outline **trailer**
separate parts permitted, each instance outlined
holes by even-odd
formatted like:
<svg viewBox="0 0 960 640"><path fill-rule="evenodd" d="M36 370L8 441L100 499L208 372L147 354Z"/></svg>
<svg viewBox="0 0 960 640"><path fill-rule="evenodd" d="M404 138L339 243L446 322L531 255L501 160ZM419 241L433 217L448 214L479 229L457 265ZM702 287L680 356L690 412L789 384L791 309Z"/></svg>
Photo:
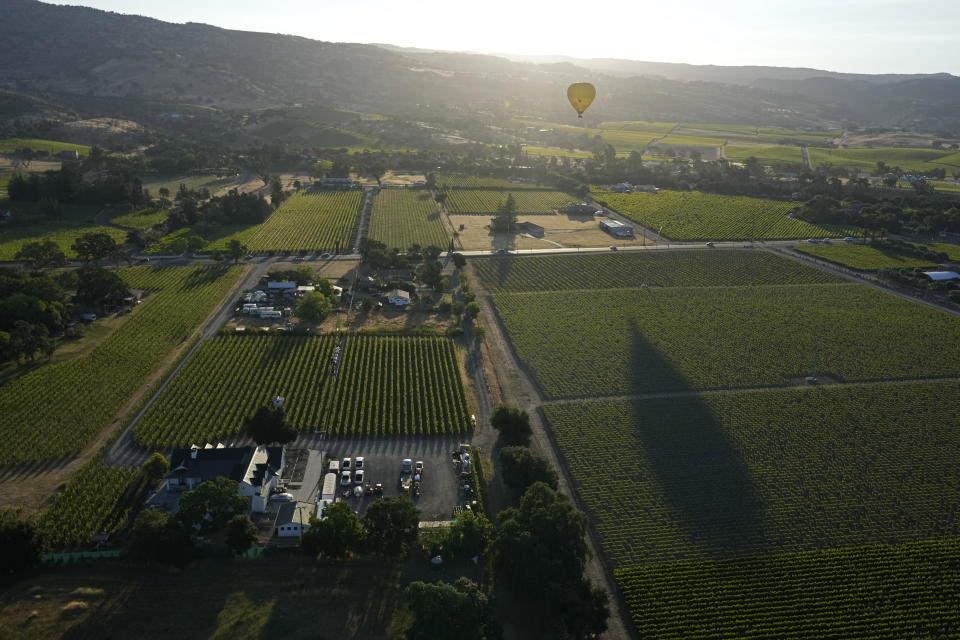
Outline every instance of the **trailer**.
<svg viewBox="0 0 960 640"><path fill-rule="evenodd" d="M336 496L337 484L337 474L332 472L325 475L320 495L320 499L330 501L334 500Z"/></svg>

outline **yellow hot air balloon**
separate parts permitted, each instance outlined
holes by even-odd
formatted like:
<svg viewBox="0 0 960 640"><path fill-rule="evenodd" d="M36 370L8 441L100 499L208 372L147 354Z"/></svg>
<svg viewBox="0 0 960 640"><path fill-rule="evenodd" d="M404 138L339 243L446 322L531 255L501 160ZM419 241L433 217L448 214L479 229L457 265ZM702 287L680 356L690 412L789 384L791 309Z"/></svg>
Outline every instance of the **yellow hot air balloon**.
<svg viewBox="0 0 960 640"><path fill-rule="evenodd" d="M582 118L582 113L590 106L596 95L596 89L591 83L574 83L569 86L567 92L568 99L573 107L578 112L578 118Z"/></svg>

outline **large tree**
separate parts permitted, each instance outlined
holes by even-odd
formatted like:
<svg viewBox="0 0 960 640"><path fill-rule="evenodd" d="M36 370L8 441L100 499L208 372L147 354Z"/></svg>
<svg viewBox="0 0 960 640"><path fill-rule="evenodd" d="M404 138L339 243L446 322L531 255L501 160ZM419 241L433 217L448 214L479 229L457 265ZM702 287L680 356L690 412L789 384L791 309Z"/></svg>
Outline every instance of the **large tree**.
<svg viewBox="0 0 960 640"><path fill-rule="evenodd" d="M403 600L411 614L412 619L404 637L408 640L437 640L442 639L471 640L483 640L499 636L494 632L491 612L487 596L477 585L465 577L460 577L453 585L444 582L430 583L418 581L410 583L404 591Z"/></svg>
<svg viewBox="0 0 960 640"><path fill-rule="evenodd" d="M156 482L163 479L169 471L170 466L168 461L160 452L156 452L142 465L142 469L150 480Z"/></svg>
<svg viewBox="0 0 960 640"><path fill-rule="evenodd" d="M515 230L517 221L517 209L515 200L512 195L508 193L506 200L498 207L493 223L493 231L501 233L506 232L512 232Z"/></svg>
<svg viewBox="0 0 960 640"><path fill-rule="evenodd" d="M88 265L80 268L77 272L78 284L76 298L80 303L96 306L111 300L121 300L131 295L130 290L125 281L116 273L97 266Z"/></svg>
<svg viewBox="0 0 960 640"><path fill-rule="evenodd" d="M77 238L71 247L79 259L86 262L94 262L106 258L112 257L118 252L119 248L115 240L107 233L86 233Z"/></svg>
<svg viewBox="0 0 960 640"><path fill-rule="evenodd" d="M202 482L195 490L185 492L179 502L178 518L187 525L194 526L207 531L220 530L235 515L243 513L248 509L249 499L239 495L237 482L224 477L219 477L214 480Z"/></svg>
<svg viewBox="0 0 960 640"><path fill-rule="evenodd" d="M402 558L418 537L419 511L408 496L391 496L376 501L369 505L362 521L366 534L367 548L381 558L396 559Z"/></svg>
<svg viewBox="0 0 960 640"><path fill-rule="evenodd" d="M258 538L256 526L246 513L233 516L229 521L227 525L227 531L225 540L227 548L235 554L239 555L244 553L256 543Z"/></svg>
<svg viewBox="0 0 960 640"><path fill-rule="evenodd" d="M322 321L333 307L330 297L318 291L309 291L297 302L296 311L297 316L306 321L316 323Z"/></svg>
<svg viewBox="0 0 960 640"><path fill-rule="evenodd" d="M491 424L500 434L500 438L505 445L527 445L532 434L529 416L526 411L500 404L494 411L491 417Z"/></svg>
<svg viewBox="0 0 960 640"><path fill-rule="evenodd" d="M486 550L493 533L493 525L482 512L475 512L471 510L465 510L456 515L450 527L447 538L447 550L450 555L470 557L482 555Z"/></svg>
<svg viewBox="0 0 960 640"><path fill-rule="evenodd" d="M170 516L170 514L149 509L140 512L133 526L129 551L133 557L148 562L175 565L185 565L193 556L193 539L190 529L179 520Z"/></svg>
<svg viewBox="0 0 960 640"><path fill-rule="evenodd" d="M543 482L553 489L557 489L557 474L548 461L527 447L519 446L508 446L501 449L500 458L502 465L504 482L518 495L522 495L528 487L537 482Z"/></svg>
<svg viewBox="0 0 960 640"><path fill-rule="evenodd" d="M337 502L326 507L323 513L323 519L311 518L310 527L303 533L302 546L304 553L312 557L341 558L347 557L354 551L362 547L364 532L356 515L348 502Z"/></svg>
<svg viewBox="0 0 960 640"><path fill-rule="evenodd" d="M15 255L15 259L22 262L29 268L33 270L42 270L48 268L61 267L67 264L66 256L57 243L51 240L45 240L24 244L21 248Z"/></svg>
<svg viewBox="0 0 960 640"><path fill-rule="evenodd" d="M500 528L492 547L494 567L500 581L517 597L523 599L538 610L540 616L552 622L565 637L586 638L605 629L608 614L606 593L594 587L582 576L588 553L585 538L587 518L574 508L569 499L540 481L529 487L521 499L519 507L507 509L499 514Z"/></svg>
<svg viewBox="0 0 960 640"><path fill-rule="evenodd" d="M5 576L9 573L31 568L38 565L46 546L41 530L35 520L25 518L20 509L0 509L0 576Z"/></svg>
<svg viewBox="0 0 960 640"><path fill-rule="evenodd" d="M285 413L282 407L261 406L254 414L245 420L244 428L248 436L259 445L274 443L288 443L296 437L297 431L285 421Z"/></svg>

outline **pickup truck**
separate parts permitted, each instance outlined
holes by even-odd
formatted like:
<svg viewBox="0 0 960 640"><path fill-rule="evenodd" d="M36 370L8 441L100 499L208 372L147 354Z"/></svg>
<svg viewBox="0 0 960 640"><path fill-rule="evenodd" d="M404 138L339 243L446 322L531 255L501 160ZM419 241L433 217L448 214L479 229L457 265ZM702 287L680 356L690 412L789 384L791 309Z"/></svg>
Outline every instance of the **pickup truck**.
<svg viewBox="0 0 960 640"><path fill-rule="evenodd" d="M401 465L401 472L399 482L402 493L408 493L411 487L412 481L412 476L413 464L411 459L403 459Z"/></svg>

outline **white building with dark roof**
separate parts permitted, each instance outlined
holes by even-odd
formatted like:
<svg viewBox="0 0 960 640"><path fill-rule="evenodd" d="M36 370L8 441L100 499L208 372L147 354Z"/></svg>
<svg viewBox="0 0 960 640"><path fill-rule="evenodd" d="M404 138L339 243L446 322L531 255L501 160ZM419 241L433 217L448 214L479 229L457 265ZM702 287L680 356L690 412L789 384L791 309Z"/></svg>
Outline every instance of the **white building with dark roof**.
<svg viewBox="0 0 960 640"><path fill-rule="evenodd" d="M234 447L175 449L170 459L170 470L166 477L166 487L168 491L182 491L193 490L201 483L221 476L238 482L238 495L250 498L250 511L263 512L272 491L278 486L280 475L285 465L285 453L283 447Z"/></svg>

